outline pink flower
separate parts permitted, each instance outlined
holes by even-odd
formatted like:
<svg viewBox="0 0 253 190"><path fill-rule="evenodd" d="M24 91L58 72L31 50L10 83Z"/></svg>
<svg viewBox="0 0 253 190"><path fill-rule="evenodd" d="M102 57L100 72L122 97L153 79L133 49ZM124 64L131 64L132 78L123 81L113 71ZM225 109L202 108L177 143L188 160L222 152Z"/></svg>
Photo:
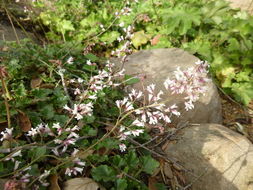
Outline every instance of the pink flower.
<svg viewBox="0 0 253 190"><path fill-rule="evenodd" d="M120 151L122 152L126 151L126 145L124 144L119 144Z"/></svg>

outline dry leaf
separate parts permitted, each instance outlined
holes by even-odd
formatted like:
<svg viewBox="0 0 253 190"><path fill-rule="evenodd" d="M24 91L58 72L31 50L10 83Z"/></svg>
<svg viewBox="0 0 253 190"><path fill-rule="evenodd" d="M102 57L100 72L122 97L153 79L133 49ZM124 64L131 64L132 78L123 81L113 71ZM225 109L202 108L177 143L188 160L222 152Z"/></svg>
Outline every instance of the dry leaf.
<svg viewBox="0 0 253 190"><path fill-rule="evenodd" d="M148 182L148 186L149 190L157 190L156 186L154 185L158 182L157 181L154 177L149 177Z"/></svg>
<svg viewBox="0 0 253 190"><path fill-rule="evenodd" d="M20 127L23 132L28 132L31 128L32 127L31 122L29 118L24 112L20 111L18 111L18 118Z"/></svg>
<svg viewBox="0 0 253 190"><path fill-rule="evenodd" d="M182 184L186 184L186 180L184 176L179 172L175 170L175 173L178 178L184 183Z"/></svg>
<svg viewBox="0 0 253 190"><path fill-rule="evenodd" d="M64 183L64 190L107 190L103 187L102 187L97 183L91 179L86 177L84 178L75 178L68 180Z"/></svg>
<svg viewBox="0 0 253 190"><path fill-rule="evenodd" d="M49 190L61 190L60 186L59 188L58 180L58 176L55 174L53 175L51 175L49 181L50 181L50 185Z"/></svg>
<svg viewBox="0 0 253 190"><path fill-rule="evenodd" d="M158 43L161 36L160 34L156 35L151 41L151 45L156 45Z"/></svg>
<svg viewBox="0 0 253 190"><path fill-rule="evenodd" d="M164 174L170 179L174 178L173 177L173 174L171 168L169 163L168 165L167 161L164 165L163 171L164 169Z"/></svg>
<svg viewBox="0 0 253 190"><path fill-rule="evenodd" d="M35 78L31 80L30 85L32 89L36 88L40 86L42 82L42 79L40 78Z"/></svg>

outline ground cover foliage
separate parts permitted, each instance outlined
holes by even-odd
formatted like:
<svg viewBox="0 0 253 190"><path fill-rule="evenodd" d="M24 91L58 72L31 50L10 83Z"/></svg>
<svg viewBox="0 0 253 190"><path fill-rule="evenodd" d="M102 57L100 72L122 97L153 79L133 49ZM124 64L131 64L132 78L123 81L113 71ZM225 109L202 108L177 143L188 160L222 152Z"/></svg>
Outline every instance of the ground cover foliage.
<svg viewBox="0 0 253 190"><path fill-rule="evenodd" d="M39 20L50 29L47 33L49 39L53 40L78 41L87 46L94 43L99 44L96 48L107 52L107 56L111 53L111 49L120 49L124 48L125 42L124 37L125 31L129 25L133 26L131 40L133 48L137 50L141 49L179 47L184 49L196 55L200 58L208 61L211 65L213 75L225 92L233 96L236 100L241 102L246 105L253 99L252 60L252 41L253 17L244 12L233 10L229 7L228 3L222 0L211 1L201 0L176 0L172 1L162 0L155 1L151 0L135 1L116 1L112 0L104 1L95 1L75 0L71 1L59 0L61 1L50 2L52 9L48 8L48 4L35 0L34 7L45 8L38 17L31 17Z"/></svg>
<svg viewBox="0 0 253 190"><path fill-rule="evenodd" d="M175 104L165 106L165 101L161 99L162 91L157 92L153 83L140 91L132 90L128 95L123 91L123 87L137 82L142 79L133 78L124 74L124 70L113 70L113 64L92 54L77 50L70 52L66 45L50 45L43 47L28 42L20 44L9 44L5 50L1 52L1 59L0 74L1 80L0 119L1 123L0 178L9 178L5 185L6 190L17 188L22 189L45 189L50 185L57 189L63 182L76 176L90 177L86 181L92 181L96 188L116 189L147 189L148 177L159 167L159 162L152 158L151 153L164 158L161 154L155 152L141 144L150 142L151 136L162 139L173 131L173 118L181 116ZM198 61L195 68L190 68L184 71L178 69L175 73L175 78L166 79L164 83L165 88L177 94L185 94L185 109L190 110L194 108L194 103L206 90L206 84L211 80L206 78L208 64L202 61ZM156 182L157 189L166 189L166 185ZM148 95L147 99L143 98L144 93Z"/></svg>
<svg viewBox="0 0 253 190"><path fill-rule="evenodd" d="M57 174L60 184L60 176L63 174L65 180L79 174L85 173L101 183L105 188L114 189L146 189L145 185L139 182L141 175L150 174L159 164L145 151L137 155L136 149L131 149L125 154L120 155L119 144L116 133L109 135L110 127L121 117L119 110L116 106L115 101L124 97L121 88L116 89L108 84L98 91L87 90L88 81L93 76L98 76L98 68L105 68L105 63L92 54L82 55L81 51L72 51L71 55L76 57L73 61L63 57L70 52L63 51L63 46L50 45L45 48L28 43L21 46L15 46L1 54L2 62L5 67L1 67L1 77L4 81L0 87L5 91L5 100L1 98L0 117L2 125L6 125L9 116L11 127L4 130L1 135L2 146L1 151L0 178L8 177L15 180L9 183L9 188L20 188L24 182L30 182L23 188L40 189L45 189L48 184L48 175ZM68 111L65 105L77 106L81 96L87 96L82 102L89 106L83 116ZM150 136L146 133L139 136L140 143ZM86 60L91 60L98 65L87 65ZM120 125L131 123L132 119L128 118ZM61 67L64 74L64 83L61 82ZM6 112L4 100L8 101L8 112ZM125 173L132 175L133 179L126 177ZM122 175L118 179L115 175ZM100 139L106 135L105 140ZM130 79L125 83L131 83ZM80 88L81 92L75 90ZM65 84L68 92L65 91ZM76 118L71 117L72 113ZM87 113L92 111L92 114Z"/></svg>
<svg viewBox="0 0 253 190"><path fill-rule="evenodd" d="M151 151L140 146L158 134L163 138L174 127L172 118L180 115L175 104L165 108L159 100L163 92L156 92L154 84L145 88L147 96L146 103L138 100L146 93L133 91L128 95L122 90L127 86L143 80L124 75L123 70L113 71L113 65L100 55L107 57L116 56L121 57L124 62L127 55L142 49L177 47L183 48L210 62L212 74L216 77L223 89L240 101L247 105L252 99L253 94L252 71L252 35L253 19L245 13L231 10L224 1L185 0L175 1L154 1L150 0L120 1L115 0L101 1L77 0L39 1L32 1L32 7L25 7L25 12L35 22L42 22L45 33L51 44L42 47L25 41L21 44L9 44L0 53L1 58L0 73L1 78L0 119L1 135L0 178L12 179L6 184L6 188L45 189L49 186L62 187L64 181L79 176L87 176L96 187L111 189L148 189L148 177L159 167L159 162L151 157ZM177 93L187 93L185 105L187 110L194 109L194 103L205 90L205 83L209 81L204 76L207 66L205 62L198 62L196 68L190 68L186 71L176 71L174 80L165 80L165 87ZM157 182L155 189L167 189L165 185ZM41 13L29 12L35 8L40 9Z"/></svg>

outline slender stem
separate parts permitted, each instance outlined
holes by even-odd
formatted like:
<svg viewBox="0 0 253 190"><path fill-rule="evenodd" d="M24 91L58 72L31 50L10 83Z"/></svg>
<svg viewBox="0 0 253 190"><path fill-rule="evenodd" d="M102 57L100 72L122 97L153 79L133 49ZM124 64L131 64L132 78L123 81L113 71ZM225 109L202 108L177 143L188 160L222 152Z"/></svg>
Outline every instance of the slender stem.
<svg viewBox="0 0 253 190"><path fill-rule="evenodd" d="M10 113L8 101L7 95L7 91L6 88L7 88L4 80L2 76L0 76L2 84L2 88L4 95L4 101L6 109L7 119L8 124L8 128L11 128L11 124Z"/></svg>
<svg viewBox="0 0 253 190"><path fill-rule="evenodd" d="M6 12L8 18L11 24L13 30L18 44L20 44L20 41L15 28L12 20L7 9L6 8L4 3L4 9Z"/></svg>

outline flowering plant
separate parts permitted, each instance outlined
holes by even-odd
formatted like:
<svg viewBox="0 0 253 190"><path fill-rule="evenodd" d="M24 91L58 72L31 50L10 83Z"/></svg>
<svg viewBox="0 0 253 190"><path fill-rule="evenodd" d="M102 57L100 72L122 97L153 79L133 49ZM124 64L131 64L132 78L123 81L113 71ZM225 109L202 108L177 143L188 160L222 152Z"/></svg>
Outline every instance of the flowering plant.
<svg viewBox="0 0 253 190"><path fill-rule="evenodd" d="M179 117L180 113L177 109L177 105L168 105L165 98L161 98L164 92L156 91L155 84L148 85L143 92L133 89L126 95L123 91L125 85L124 76L124 70L115 71L113 62L99 60L96 56L89 54L82 55L80 52L58 60L48 57L44 60L26 56L26 61L20 57L12 58L5 57L5 75L1 75L2 83L1 88L7 88L2 94L3 98L2 102L7 101L5 105L1 107L1 120L6 116L11 121L3 123L7 125L1 133L0 178L8 177L10 181L6 182L6 188L14 186L22 186L27 189L46 189L52 177L56 176L59 184L70 178L77 176L90 176L107 188L128 189L146 189L145 184L140 181L140 174L144 175L152 174L154 170L160 164L150 156L152 152L146 151L142 144L151 139L149 131L158 130L159 137L165 135L169 128L173 127L173 117ZM190 68L186 71L176 70L174 78L166 79L164 83L165 88L177 94L185 94L185 110L193 109L194 103L206 91L207 75L207 63L198 60L195 68ZM49 50L34 46L34 52L46 52ZM33 76L26 74L35 69L37 74ZM17 50L22 52L23 47ZM8 55L12 55L11 49ZM142 145L138 148L134 145ZM55 54L60 51L54 50Z"/></svg>

